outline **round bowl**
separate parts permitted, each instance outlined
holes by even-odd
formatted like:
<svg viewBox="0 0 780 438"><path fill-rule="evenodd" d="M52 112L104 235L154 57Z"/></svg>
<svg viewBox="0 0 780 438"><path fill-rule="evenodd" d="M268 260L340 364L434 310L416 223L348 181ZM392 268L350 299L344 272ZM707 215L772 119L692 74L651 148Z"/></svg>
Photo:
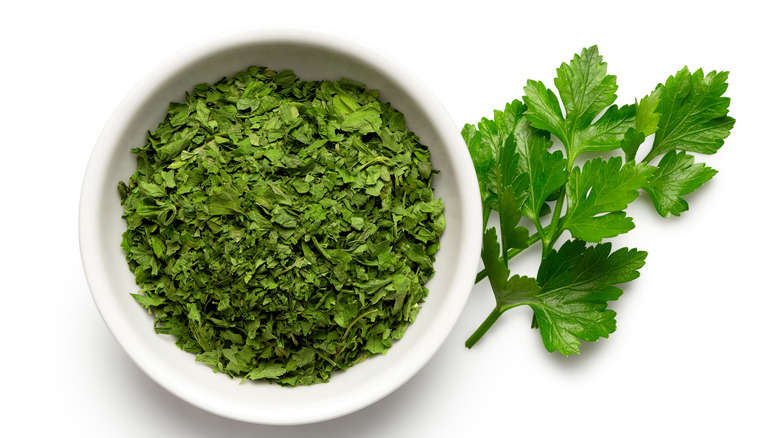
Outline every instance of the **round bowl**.
<svg viewBox="0 0 780 438"><path fill-rule="evenodd" d="M301 28L246 30L223 35L197 45L162 63L133 89L110 117L94 148L83 181L79 213L79 239L83 267L96 306L114 337L137 365L154 381L180 398L204 410L232 419L261 424L300 424L326 420L354 412L386 396L406 382L425 365L448 336L465 305L477 271L481 244L481 205L477 181L468 152L452 119L436 98L414 75L392 60L355 41L327 33ZM118 180L127 180L137 166L130 149L144 144L146 131L155 129L172 101L182 101L195 84L214 82L253 65L265 66L274 70L292 69L302 80L337 79L344 77L363 82L369 88L378 90L380 97L405 114L408 125L431 150L431 160L440 173L434 178L434 194L444 200L446 227L435 263L436 273L428 283L429 294L415 322L386 355L375 356L344 371L335 373L329 382L301 387L289 387L229 378L194 360L194 355L180 350L171 337L154 333L152 317L129 295L138 290L120 245L125 227L117 189Z"/></svg>

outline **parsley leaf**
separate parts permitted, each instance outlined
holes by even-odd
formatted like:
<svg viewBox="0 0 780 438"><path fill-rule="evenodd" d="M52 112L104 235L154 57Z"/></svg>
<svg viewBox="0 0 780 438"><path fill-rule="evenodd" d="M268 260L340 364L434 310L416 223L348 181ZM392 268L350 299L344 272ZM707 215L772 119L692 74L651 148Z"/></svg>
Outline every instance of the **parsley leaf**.
<svg viewBox="0 0 780 438"><path fill-rule="evenodd" d="M477 126L469 124L465 125L462 131L462 135L469 149L476 171L481 190L484 217L483 229L487 227L487 219L492 211L501 211L499 195L506 188L512 191L515 201L510 200L510 194L503 200L503 204L514 202L517 206L522 206L523 187L527 182L517 167L522 165L520 157L515 155L516 144L519 140L515 138L527 129L527 123L522 115L526 108L516 100L507 104L504 111L494 111L494 120L483 118ZM503 211L507 211L506 220L510 220L507 216L512 214L506 206ZM510 137L513 141L512 145L505 144Z"/></svg>
<svg viewBox="0 0 780 438"><path fill-rule="evenodd" d="M543 208L550 198L554 194L567 182L569 172L566 169L566 161L562 151L549 151L552 143L547 136L532 128L528 120L523 118L515 135L518 143L519 165L519 170L527 174L531 181L529 186L528 201L523 206L523 215L531 219L533 223L538 223L543 214Z"/></svg>
<svg viewBox="0 0 780 438"><path fill-rule="evenodd" d="M681 197L697 189L717 174L717 171L701 163L694 163L694 157L684 152L671 151L662 157L654 173L643 187L649 194L659 214L666 217L673 215L679 216L682 212L688 210L688 203Z"/></svg>
<svg viewBox="0 0 780 438"><path fill-rule="evenodd" d="M727 89L728 72L713 71L706 75L700 69L692 73L685 67L675 75L670 77L642 101L647 101L642 119L637 118L637 128L655 132L654 144L642 162L648 163L658 156L662 156L653 175L643 187L649 194L658 213L665 217L679 215L688 209L688 203L681 197L699 188L718 172L702 163L694 163L694 157L686 152L713 154L719 149L735 124L735 120L728 115L729 98L723 95ZM636 141L634 146L628 142L624 144L627 157L633 158L642 139ZM640 120L644 126L639 126Z"/></svg>
<svg viewBox="0 0 780 438"><path fill-rule="evenodd" d="M633 161L640 146L645 140L649 136L657 131L660 118L660 114L656 112L659 102L661 87L657 87L652 93L642 98L636 105L636 126L628 129L624 138L621 143L621 147L625 153L627 161Z"/></svg>
<svg viewBox="0 0 780 438"><path fill-rule="evenodd" d="M482 259L488 273L488 278L493 288L497 304L496 307L501 312L505 311L517 305L526 303L529 298L539 290L539 288L534 280L527 277L520 277L516 275L510 279L509 277L510 271L499 259L499 246L495 228L490 228L485 233L483 242Z"/></svg>
<svg viewBox="0 0 780 438"><path fill-rule="evenodd" d="M506 258L506 252L510 249L523 249L527 247L529 234L528 229L522 226L518 225L522 216L521 207L525 202L528 196L529 177L527 173L518 173L518 168L520 156L516 149L516 142L514 136L508 136L502 144L499 155L499 171L497 177L499 182L497 186L499 219L502 232L502 248Z"/></svg>
<svg viewBox="0 0 780 438"><path fill-rule="evenodd" d="M489 228L484 237L482 257L496 301L496 306L484 323L466 343L469 348L475 344L501 315L508 310L521 305L527 305L532 308L546 349L551 352L557 350L565 355L579 353L580 340L594 341L601 337L607 337L616 329L615 312L606 308L609 302L619 298L623 291L613 285L630 281L639 276L638 269L642 267L647 253L633 249L622 248L610 254L612 244L606 243L588 247L580 240L568 241L542 260L536 279L517 275L509 277L510 271L499 259L499 247L495 228Z"/></svg>
<svg viewBox="0 0 780 438"><path fill-rule="evenodd" d="M564 141L564 145L570 144L567 124L565 120L558 100L553 91L549 89L540 81L528 80L526 87L524 88L525 94L523 99L528 108L524 115L531 123L535 128L547 131ZM571 153L568 145L567 152Z"/></svg>
<svg viewBox="0 0 780 438"><path fill-rule="evenodd" d="M584 127L590 124L598 113L613 103L617 97L615 93L618 89L615 75L607 75L607 64L603 62L596 46L587 49L583 49L580 55L575 55L569 64L562 64L557 70L557 76L554 81L559 92L571 124L577 127Z"/></svg>
<svg viewBox="0 0 780 438"><path fill-rule="evenodd" d="M672 150L679 150L707 154L715 153L723 144L735 122L733 118L727 116L730 99L723 96L727 88L728 72L711 72L705 76L701 69L691 73L686 66L674 76L670 76L661 88L657 110L660 116L653 146L644 161L649 161L656 156L660 156Z"/></svg>
<svg viewBox="0 0 780 438"><path fill-rule="evenodd" d="M605 243L587 247L582 240L565 241L559 250L555 250L542 260L537 277L537 281L541 289L535 296L537 301L529 303L535 314L545 347L551 352L557 350L566 355L579 353L580 340L594 341L615 331L615 312L606 308L608 302L618 299L623 292L613 285L631 281L639 276L638 270L643 266L647 253L633 249L622 248L611 253L611 243Z"/></svg>
<svg viewBox="0 0 780 438"><path fill-rule="evenodd" d="M569 64L564 63L557 69L557 76L554 81L566 111L565 118L556 94L539 81L529 80L525 88L524 102L528 107L525 115L534 127L551 133L561 140L567 155L570 169L579 153L587 151L605 151L615 149L620 147L626 132L636 124L636 110L635 105L619 107L613 104L617 97L615 93L617 89L616 76L607 75L607 65L599 54L597 46L592 46L573 58ZM604 114L594 122L597 116L605 110Z"/></svg>
<svg viewBox="0 0 780 438"><path fill-rule="evenodd" d="M591 242L599 242L603 239L617 236L634 228L633 221L622 211L639 196L638 189L646 184L647 179L653 171L651 167L631 162L622 165L621 157L614 157L606 161L598 158L586 162L582 168L575 167L566 188L568 201L566 214L561 221L561 227L570 231L573 237Z"/></svg>

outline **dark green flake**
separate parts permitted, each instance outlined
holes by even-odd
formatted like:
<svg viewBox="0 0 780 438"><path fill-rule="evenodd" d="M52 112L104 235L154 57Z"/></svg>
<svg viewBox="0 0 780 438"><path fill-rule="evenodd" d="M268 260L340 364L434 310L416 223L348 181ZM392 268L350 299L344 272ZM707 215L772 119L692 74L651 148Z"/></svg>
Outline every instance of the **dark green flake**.
<svg viewBox="0 0 780 438"><path fill-rule="evenodd" d="M179 348L196 354L195 359L231 377L278 382L282 385L305 385L328 381L333 371L347 368L373 354L384 354L413 322L428 292L425 285L433 274L433 262L444 226L443 203L434 197L431 184L434 173L427 148L406 127L403 115L378 98L378 93L350 80L301 82L291 71L276 72L258 66L214 83L197 85L183 102L172 103L162 124L147 136L147 144L132 150L137 156L137 172L118 186L127 226L122 245L140 290L132 296L154 316L156 333L173 335Z"/></svg>

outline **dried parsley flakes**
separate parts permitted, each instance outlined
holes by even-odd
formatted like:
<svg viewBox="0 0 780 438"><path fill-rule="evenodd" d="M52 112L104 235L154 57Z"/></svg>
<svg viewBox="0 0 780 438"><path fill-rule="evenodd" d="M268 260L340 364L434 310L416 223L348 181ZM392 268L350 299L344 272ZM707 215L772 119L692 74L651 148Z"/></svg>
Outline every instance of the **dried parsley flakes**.
<svg viewBox="0 0 780 438"><path fill-rule="evenodd" d="M424 286L433 273L433 262L444 226L443 203L435 198L430 184L434 172L427 149L406 126L403 114L378 99L377 92L353 81L302 81L292 72L253 67L216 83L197 85L182 103L171 103L165 118L155 132L148 133L146 145L132 150L137 156L137 172L118 186L127 227L122 244L140 291L132 296L154 316L156 333L173 335L179 348L196 354L196 359L229 376L277 382L282 385L305 385L328 381L334 370L347 368L369 356L386 352L415 318L428 290Z"/></svg>

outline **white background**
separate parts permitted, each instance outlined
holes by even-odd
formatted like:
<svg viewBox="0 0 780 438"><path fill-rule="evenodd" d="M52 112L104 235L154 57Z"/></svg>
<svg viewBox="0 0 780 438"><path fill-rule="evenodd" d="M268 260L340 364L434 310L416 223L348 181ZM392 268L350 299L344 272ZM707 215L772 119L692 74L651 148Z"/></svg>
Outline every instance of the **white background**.
<svg viewBox="0 0 780 438"><path fill-rule="evenodd" d="M778 367L778 312L780 308L777 165L780 160L777 114L778 90L778 14L767 9L771 2L611 2L425 2L291 1L125 1L16 2L0 7L0 231L2 289L0 367L0 436L162 437L331 437L589 436L780 436L776 415L780 411ZM731 114L737 125L719 153L703 160L721 172L690 199L691 210L668 221L656 215L645 195L629 207L638 227L619 242L649 251L646 267L616 304L619 330L608 339L584 346L581 355L567 358L546 352L525 308L507 312L475 349L467 350L462 344L494 306L488 284L478 285L455 329L434 358L416 377L388 397L354 414L319 424L290 427L273 427L235 422L199 410L164 391L144 375L111 337L92 301L80 264L77 234L79 192L88 157L105 121L133 85L158 63L191 44L223 32L247 27L291 24L315 27L356 38L404 64L422 79L448 108L458 130L521 96L526 79L542 80L550 87L557 67L585 46L597 45L619 83L618 104L631 103L683 66L730 71ZM513 264L519 272L535 274L535 260Z"/></svg>

